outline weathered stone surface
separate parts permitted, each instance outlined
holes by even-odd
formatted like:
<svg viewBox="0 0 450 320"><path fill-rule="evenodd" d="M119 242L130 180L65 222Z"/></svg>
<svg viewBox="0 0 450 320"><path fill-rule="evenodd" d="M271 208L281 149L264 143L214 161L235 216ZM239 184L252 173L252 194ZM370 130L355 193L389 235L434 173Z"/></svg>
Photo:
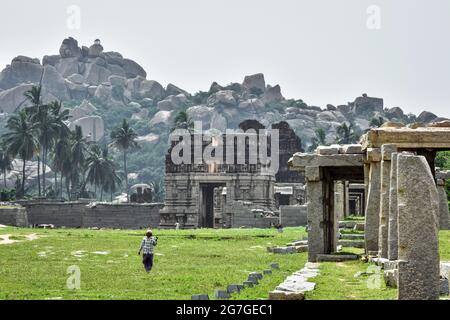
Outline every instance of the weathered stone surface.
<svg viewBox="0 0 450 320"><path fill-rule="evenodd" d="M334 145L330 146L319 146L316 150L316 154L321 155L335 155L339 154L340 148L340 146L338 145Z"/></svg>
<svg viewBox="0 0 450 320"><path fill-rule="evenodd" d="M356 224L353 229L355 230L353 231L365 231L365 222L363 223L356 223Z"/></svg>
<svg viewBox="0 0 450 320"><path fill-rule="evenodd" d="M316 262L341 262L354 260L358 260L360 256L356 255L342 255L322 254L318 254L316 257Z"/></svg>
<svg viewBox="0 0 450 320"><path fill-rule="evenodd" d="M220 299L228 299L230 298L230 294L226 291L222 290L215 290L214 294L215 298Z"/></svg>
<svg viewBox="0 0 450 320"><path fill-rule="evenodd" d="M439 199L439 226L440 230L449 230L450 228L450 216L448 202L447 194L445 185L445 181L441 179L439 179L437 183L437 188Z"/></svg>
<svg viewBox="0 0 450 320"><path fill-rule="evenodd" d="M342 167L340 166L349 167L363 167L364 163L364 155L358 154L349 154L321 155L300 153L296 153L289 161L289 164L293 169L301 171L306 167Z"/></svg>
<svg viewBox="0 0 450 320"><path fill-rule="evenodd" d="M392 153L391 158L390 188L389 189L389 202L388 235L388 260L398 260L398 210L397 191L398 185L397 187L398 164L397 162L398 158L398 153Z"/></svg>
<svg viewBox="0 0 450 320"><path fill-rule="evenodd" d="M266 86L264 76L261 72L257 74L251 75L250 76L246 76L242 85L245 88L249 90L259 90L262 94L265 90Z"/></svg>
<svg viewBox="0 0 450 320"><path fill-rule="evenodd" d="M271 265L270 265L272 269L279 269L279 263L271 263Z"/></svg>
<svg viewBox="0 0 450 320"><path fill-rule="evenodd" d="M188 92L178 87L173 84L169 83L166 88L166 93L169 97L171 95L176 96L180 94L182 94L186 96L190 95L189 94Z"/></svg>
<svg viewBox="0 0 450 320"><path fill-rule="evenodd" d="M24 98L24 93L32 88L34 86L31 84L25 84L0 92L0 112L11 113L20 108L29 105L25 97Z"/></svg>
<svg viewBox="0 0 450 320"><path fill-rule="evenodd" d="M147 77L147 73L146 72L139 64L132 60L128 59L123 59L123 68L125 72L126 77L130 79L130 78L134 78L138 76L145 78Z"/></svg>
<svg viewBox="0 0 450 320"><path fill-rule="evenodd" d="M417 118L417 122L422 123L427 123L431 122L437 118L437 116L431 112L427 111L423 111Z"/></svg>
<svg viewBox="0 0 450 320"><path fill-rule="evenodd" d="M243 285L237 284L232 284L234 285L230 285L227 287L227 291L229 294L238 293L243 289Z"/></svg>
<svg viewBox="0 0 450 320"><path fill-rule="evenodd" d="M340 149L340 153L347 154L360 154L364 153L362 150L362 146L359 144L353 144L349 145L343 145Z"/></svg>
<svg viewBox="0 0 450 320"><path fill-rule="evenodd" d="M365 226L365 231L366 251L378 251L378 242L380 206L381 169L380 162L370 162L369 181L369 185L367 199L368 197L367 203L365 217L366 215Z"/></svg>
<svg viewBox="0 0 450 320"><path fill-rule="evenodd" d="M162 124L169 125L170 123L169 119L171 118L172 112L173 111L158 111L160 112L156 113L152 120L150 122L150 126L153 126L158 124Z"/></svg>
<svg viewBox="0 0 450 320"><path fill-rule="evenodd" d="M398 271L397 269L393 269L391 270L385 270L384 273L384 279L386 286L392 287L393 288L397 288L398 278Z"/></svg>
<svg viewBox="0 0 450 320"><path fill-rule="evenodd" d="M199 294L195 295L192 295L192 300L209 300L209 296L206 294Z"/></svg>
<svg viewBox="0 0 450 320"><path fill-rule="evenodd" d="M391 154L396 151L396 146L391 144L386 144L381 147L382 160L381 165L381 175L380 198L380 211L379 234L379 247L380 257L384 258L388 258L388 254L389 214L389 200L390 186L391 164Z"/></svg>
<svg viewBox="0 0 450 320"><path fill-rule="evenodd" d="M308 262L317 262L317 254L324 252L324 232L323 228L321 224L323 219L324 202L323 195L323 181L307 181L307 207L308 229Z"/></svg>
<svg viewBox="0 0 450 320"><path fill-rule="evenodd" d="M81 49L79 48L77 40L71 37L68 38L63 40L62 44L59 51L61 57L64 58L70 58L72 57L79 58L82 56L81 53Z"/></svg>
<svg viewBox="0 0 450 320"><path fill-rule="evenodd" d="M360 141L365 151L368 148L379 148L384 144L388 143L397 145L397 149L431 149L435 148L442 149L450 149L450 128L446 127L420 127L415 129L409 128L380 128L372 129L362 136Z"/></svg>
<svg viewBox="0 0 450 320"><path fill-rule="evenodd" d="M363 248L365 247L365 243L364 240L339 240L337 244L343 247L358 248Z"/></svg>
<svg viewBox="0 0 450 320"><path fill-rule="evenodd" d="M305 297L303 292L288 292L279 290L275 290L269 293L269 300L304 300Z"/></svg>
<svg viewBox="0 0 450 320"><path fill-rule="evenodd" d="M322 177L320 167L316 166L307 166L305 170L305 176L307 181L314 182L320 181Z"/></svg>
<svg viewBox="0 0 450 320"><path fill-rule="evenodd" d="M80 126L82 129L83 136L87 138L91 141L99 141L104 135L104 122L102 118L98 116L88 116L76 120L70 123L69 128L72 130L74 130L76 126Z"/></svg>
<svg viewBox="0 0 450 320"><path fill-rule="evenodd" d="M265 270L263 271L264 275L272 275L272 270Z"/></svg>
<svg viewBox="0 0 450 320"><path fill-rule="evenodd" d="M281 93L281 87L278 85L277 85L273 87L268 87L265 92L262 98L263 102L265 103L269 103L278 102L284 100L284 98Z"/></svg>
<svg viewBox="0 0 450 320"><path fill-rule="evenodd" d="M403 300L415 299L426 300L439 298L439 262L438 239L438 196L433 176L431 172L425 157L405 154L398 154L398 226L399 250L398 254L399 264L398 298Z"/></svg>

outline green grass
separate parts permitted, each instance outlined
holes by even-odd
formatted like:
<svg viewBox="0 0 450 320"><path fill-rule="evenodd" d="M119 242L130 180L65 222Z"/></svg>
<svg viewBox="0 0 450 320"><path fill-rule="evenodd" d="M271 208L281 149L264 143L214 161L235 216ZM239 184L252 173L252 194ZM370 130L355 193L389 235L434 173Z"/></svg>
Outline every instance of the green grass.
<svg viewBox="0 0 450 320"><path fill-rule="evenodd" d="M141 260L137 253L140 242L143 236L142 231L101 231L61 229L56 230L0 228L0 234L10 234L20 242L0 246L0 299L189 299L192 294L208 293L211 298L215 289L225 289L228 284L240 284L247 279L248 272L267 270L271 262L278 262L281 270L274 270L272 276L265 276L258 286L244 290L238 295L233 295L231 299L266 299L271 291L289 275L302 268L307 259L307 254L273 255L266 251L266 246L281 245L302 238L306 235L304 228L286 228L282 234L274 230L249 229L215 230L155 231L159 238L159 244L156 250L155 267L150 275L144 272ZM354 273L367 271L371 264L355 261L340 263L321 263L319 276L310 280L317 283L316 290L306 295L306 299L395 299L397 290L385 287L382 280L378 289L370 289L366 286L370 276L354 277ZM81 273L81 290L70 290L66 288L67 268L74 265L79 266ZM440 236L440 259L450 261L450 231L441 231ZM24 240L24 235L36 233L41 237L33 241ZM362 249L344 248L344 252L362 254ZM104 251L111 253L107 255L93 254ZM76 251L83 251L79 257L75 256Z"/></svg>
<svg viewBox="0 0 450 320"><path fill-rule="evenodd" d="M137 253L144 232L134 231L124 231L56 230L38 230L6 228L0 230L0 234L13 234L16 239L23 240L23 235L36 233L42 238L32 241L24 241L7 245L0 245L0 299L51 299L55 298L70 299L190 299L192 294L208 293L212 298L215 289L225 289L228 284L240 284L247 279L248 272L267 270L271 262L279 262L280 270L274 272L273 276L267 276L255 289L248 289L238 298L243 299L268 298L268 292L274 289L288 275L302 268L306 260L306 254L284 255L274 255L267 252L266 247L270 245L282 245L305 236L304 228L286 228L282 234L275 230L247 229L226 230L156 231L160 241L156 251L154 270L149 275L144 272L141 260ZM68 290L65 285L68 278L67 268L73 265L79 266L81 273L81 290ZM98 255L91 252L111 252L107 255ZM84 251L79 258L75 256L76 251Z"/></svg>
<svg viewBox="0 0 450 320"><path fill-rule="evenodd" d="M363 216L357 216L352 215L345 217L346 218L342 221L358 221L362 222L365 221L365 217Z"/></svg>

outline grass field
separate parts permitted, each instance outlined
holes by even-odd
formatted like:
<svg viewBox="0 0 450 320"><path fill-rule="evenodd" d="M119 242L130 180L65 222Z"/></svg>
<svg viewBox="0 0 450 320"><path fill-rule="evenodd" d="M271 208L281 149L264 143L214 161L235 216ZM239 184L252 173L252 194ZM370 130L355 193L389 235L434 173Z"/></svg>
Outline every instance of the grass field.
<svg viewBox="0 0 450 320"><path fill-rule="evenodd" d="M275 230L245 229L222 230L158 231L159 244L156 250L155 267L152 273L146 275L137 252L143 235L140 231L84 230L74 230L64 229L56 230L0 228L0 235L11 234L10 239L20 242L0 245L0 299L190 299L191 295L205 293L212 297L215 289L225 289L228 284L239 284L245 281L249 272L268 270L270 262L278 262L281 267L270 276L266 276L255 288L247 289L232 299L266 299L271 291L289 275L302 268L307 258L307 254L281 255L268 254L266 247L270 245L284 245L288 242L303 238L306 234L304 228L286 228L283 234ZM364 278L353 278L356 272L365 271L369 265L361 262L350 262L341 264L321 264L321 273L315 280L318 289L307 295L307 299L391 299L395 297L395 290L383 287L378 290L368 290ZM79 266L81 274L81 290L67 290L66 282L69 276L67 269L71 266ZM441 233L441 259L450 260L450 232ZM32 241L25 236L36 233L39 238Z"/></svg>

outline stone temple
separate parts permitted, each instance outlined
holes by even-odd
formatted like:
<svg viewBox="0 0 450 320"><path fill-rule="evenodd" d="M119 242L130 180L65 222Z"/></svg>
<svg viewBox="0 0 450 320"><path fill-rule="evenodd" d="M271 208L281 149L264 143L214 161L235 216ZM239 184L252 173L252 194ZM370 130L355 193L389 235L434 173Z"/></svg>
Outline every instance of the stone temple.
<svg viewBox="0 0 450 320"><path fill-rule="evenodd" d="M241 132L212 135L206 132L197 132L189 134L190 155L184 154L185 150L180 153L187 160L180 164L175 164L171 155L183 139L173 141L166 157L165 185L166 191L165 207L161 211L161 228L172 228L176 225L182 228L194 228L269 227L280 224L278 205L298 205L303 203L304 195L303 177L297 173L289 171L287 161L292 154L302 151L301 142L287 123L283 122L274 125L268 130L256 120L248 120L240 124ZM267 172L268 161L274 161L261 157L261 152L270 158L277 155L271 153L271 129L277 129L280 137L278 144L279 154L278 161L280 169L276 172ZM214 150L210 153L218 162L208 164L204 158L196 161L196 157L205 153L210 147L225 146L228 139L232 139L232 149L223 148L222 154ZM250 153L258 155L253 161L249 156ZM265 135L258 134L260 129L266 131ZM243 161L238 162L238 155ZM291 216L286 214L286 220ZM243 156L241 150L245 150Z"/></svg>

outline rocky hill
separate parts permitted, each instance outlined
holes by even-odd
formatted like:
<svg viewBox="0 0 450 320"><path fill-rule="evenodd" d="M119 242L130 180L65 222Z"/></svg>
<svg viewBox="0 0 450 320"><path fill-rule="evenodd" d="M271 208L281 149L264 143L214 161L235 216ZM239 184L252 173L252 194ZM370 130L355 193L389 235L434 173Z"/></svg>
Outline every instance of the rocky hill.
<svg viewBox="0 0 450 320"><path fill-rule="evenodd" d="M336 128L344 123L353 124L357 135L370 127L370 120L374 118L400 122L430 122L442 119L432 113L425 111L418 116L406 114L399 107L387 108L384 104L383 99L370 97L364 94L346 105L328 105L324 108L309 105L302 100L285 98L279 85L267 85L263 74L246 76L242 83L234 83L222 86L215 82L211 86L208 92L189 93L173 84L169 84L165 87L154 80L148 80L146 71L135 61L125 58L119 52L105 51L98 39L90 47L80 46L74 38L68 38L63 41L58 54L45 56L41 59L17 56L0 74L0 122L6 121L8 115L27 105L23 94L34 85L41 84L43 89L43 102L61 100L67 108L71 109L71 126L80 125L85 135L96 141L108 139L109 131L120 123L123 118L128 118L139 134L143 148L134 154L130 162L136 182L147 182L162 177L167 140L174 118L179 111L186 110L191 120L203 120L204 129L216 129L237 128L240 122L247 119L255 119L267 126L280 121L286 121L301 139L305 149L310 144L317 128L321 128L325 131L328 142L333 142L336 135ZM0 134L5 126L1 125Z"/></svg>

